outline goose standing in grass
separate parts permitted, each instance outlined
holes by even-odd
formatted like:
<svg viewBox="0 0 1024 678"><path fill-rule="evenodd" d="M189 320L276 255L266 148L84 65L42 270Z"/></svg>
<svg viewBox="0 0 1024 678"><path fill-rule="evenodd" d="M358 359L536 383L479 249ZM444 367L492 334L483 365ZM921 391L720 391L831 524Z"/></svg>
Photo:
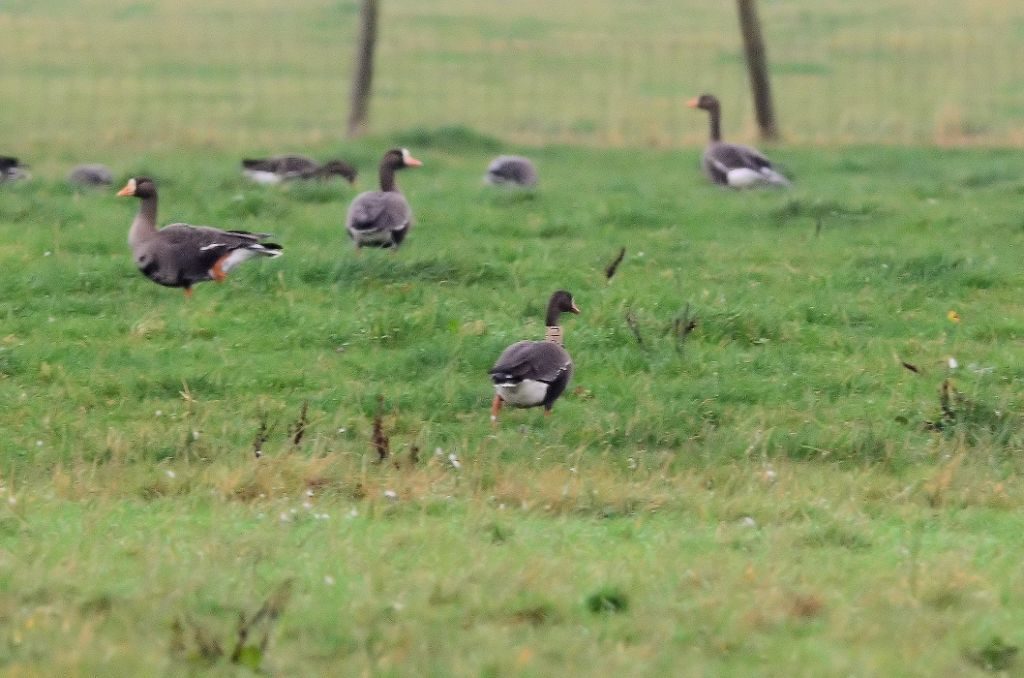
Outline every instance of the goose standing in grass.
<svg viewBox="0 0 1024 678"><path fill-rule="evenodd" d="M175 223L158 230L156 226L157 192L154 181L146 177L134 177L116 195L136 197L140 200L139 210L131 225L128 238L136 265L145 276L160 285L184 288L185 295L191 297L191 285L208 280L224 281L228 272L242 262L257 256L277 257L283 252L279 244L261 242L271 235L241 231L226 231L210 227Z"/></svg>
<svg viewBox="0 0 1024 678"><path fill-rule="evenodd" d="M496 158L489 164L485 181L492 185L504 185L526 187L533 187L537 184L538 176L535 166L530 160L522 156L502 155Z"/></svg>
<svg viewBox="0 0 1024 678"><path fill-rule="evenodd" d="M354 184L357 174L356 168L342 160L329 160L322 165L310 158L298 155L280 155L267 158L242 160L243 175L259 184L270 185L292 180L325 179L335 175L345 178L350 184Z"/></svg>
<svg viewBox="0 0 1024 678"><path fill-rule="evenodd" d="M710 140L702 158L702 168L706 176L715 184L737 188L760 186L771 186L788 187L792 185L787 178L773 168L772 163L756 149L748 146L723 142L721 138L720 123L720 104L717 98L710 94L704 94L699 97L692 99L687 103L689 107L708 111L710 118Z"/></svg>
<svg viewBox="0 0 1024 678"><path fill-rule="evenodd" d="M73 184L80 186L87 186L96 187L107 186L113 183L113 175L110 169L104 165L91 163L78 165L72 169L68 176L68 181Z"/></svg>
<svg viewBox="0 0 1024 678"><path fill-rule="evenodd" d="M394 173L404 168L421 166L422 162L414 158L406 148L396 148L385 153L379 167L380 190L363 192L354 198L348 209L345 228L358 250L363 247L397 248L407 235L412 223L412 210L397 186Z"/></svg>
<svg viewBox="0 0 1024 678"><path fill-rule="evenodd" d="M544 341L519 341L504 350L489 372L496 392L492 403L491 420L496 423L503 403L522 408L544 406L545 415L550 415L553 404L564 391L573 373L573 363L569 354L563 347L560 315L567 312L576 314L580 312L569 292L558 289L550 298L546 315L546 336Z"/></svg>
<svg viewBox="0 0 1024 678"><path fill-rule="evenodd" d="M27 171L28 165L22 164L17 157L0 155L0 183L31 178L31 174Z"/></svg>

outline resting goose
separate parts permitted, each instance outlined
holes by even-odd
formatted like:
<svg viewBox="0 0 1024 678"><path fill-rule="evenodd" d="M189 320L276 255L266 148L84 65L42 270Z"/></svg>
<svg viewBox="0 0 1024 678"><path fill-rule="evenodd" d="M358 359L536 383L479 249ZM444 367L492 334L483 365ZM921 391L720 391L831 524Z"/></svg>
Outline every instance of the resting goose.
<svg viewBox="0 0 1024 678"><path fill-rule="evenodd" d="M771 163L763 154L751 147L721 141L720 124L720 103L714 95L704 94L699 97L690 100L687 106L707 111L710 116L710 140L702 158L702 168L706 176L715 184L737 188L742 188L765 185L787 187L791 185L789 180L773 168Z"/></svg>
<svg viewBox="0 0 1024 678"><path fill-rule="evenodd" d="M169 224L160 230L156 229L157 193L154 181L146 177L134 177L116 195L140 198L139 210L131 225L128 238L136 265L145 276L160 285L184 288L185 296L191 296L191 285L208 280L223 281L229 271L242 262L257 256L277 257L283 252L279 244L260 242L271 235L241 231L227 231L205 226L193 226L182 223Z"/></svg>
<svg viewBox="0 0 1024 678"><path fill-rule="evenodd" d="M488 167L485 181L492 185L508 185L526 187L532 187L536 185L538 178L536 168L530 160L524 157L511 155L501 155L494 159Z"/></svg>
<svg viewBox="0 0 1024 678"><path fill-rule="evenodd" d="M412 223L412 211L407 201L398 188L395 179L395 172L407 167L418 167L423 164L411 155L406 148L396 148L385 153L379 167L380 191L366 191L355 197L348 208L346 223L346 230L358 250L365 246L387 248L398 247L407 235Z"/></svg>
<svg viewBox="0 0 1024 678"><path fill-rule="evenodd" d="M31 174L26 171L28 165L20 163L18 158L10 156L6 156L0 155L0 183L10 181L22 180L31 178Z"/></svg>
<svg viewBox="0 0 1024 678"><path fill-rule="evenodd" d="M546 317L547 333L544 341L519 341L504 350L489 372L496 392L492 405L491 420L496 423L503 403L516 407L526 408L543 405L545 415L549 415L555 401L564 391L573 373L573 363L569 353L562 347L562 333L558 317L567 311L578 315L580 311L569 292L560 289L550 297Z"/></svg>
<svg viewBox="0 0 1024 678"><path fill-rule="evenodd" d="M324 179L334 175L342 176L350 183L354 183L357 175L357 169L342 160L330 160L322 165L308 157L296 155L278 155L266 159L242 159L243 175L255 182L266 185L277 184L285 181L303 179Z"/></svg>
<svg viewBox="0 0 1024 678"><path fill-rule="evenodd" d="M103 164L82 164L73 168L68 175L68 180L70 183L82 186L92 186L96 187L109 185L113 183L113 176L111 170Z"/></svg>

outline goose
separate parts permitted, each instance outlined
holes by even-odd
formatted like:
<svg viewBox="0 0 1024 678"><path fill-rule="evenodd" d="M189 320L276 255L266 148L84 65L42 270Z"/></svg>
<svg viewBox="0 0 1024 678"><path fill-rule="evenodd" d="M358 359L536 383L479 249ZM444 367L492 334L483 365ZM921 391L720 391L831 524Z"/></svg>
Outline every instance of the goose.
<svg viewBox="0 0 1024 678"><path fill-rule="evenodd" d="M550 298L546 315L547 333L544 341L519 341L506 348L489 372L496 393L492 402L491 421L496 424L502 404L523 408L543 406L546 416L550 415L553 404L564 391L573 373L573 363L569 353L562 347L562 333L559 320L561 314L567 312L578 314L580 310L569 291L557 290Z"/></svg>
<svg viewBox="0 0 1024 678"><path fill-rule="evenodd" d="M388 150L383 156L379 167L380 191L365 191L353 199L348 209L346 221L346 229L357 250L365 246L387 248L397 248L407 235L412 223L412 211L406 199L399 190L395 181L395 172L404 168L421 166L422 162L413 157L405 147Z"/></svg>
<svg viewBox="0 0 1024 678"><path fill-rule="evenodd" d="M336 174L343 177L353 185L357 175L357 169L342 160L329 160L322 165L310 158L298 155L280 155L267 158L242 160L243 175L255 182L266 185L277 184L284 181L300 179L324 179Z"/></svg>
<svg viewBox="0 0 1024 678"><path fill-rule="evenodd" d="M502 155L496 158L489 164L485 178L486 182L492 185L509 185L527 187L535 186L538 178L536 168L530 160L522 156Z"/></svg>
<svg viewBox="0 0 1024 678"><path fill-rule="evenodd" d="M22 180L31 178L31 174L26 171L28 165L22 164L17 157L0 155L0 183L11 181Z"/></svg>
<svg viewBox="0 0 1024 678"><path fill-rule="evenodd" d="M757 150L751 147L721 141L720 124L720 103L714 95L704 94L690 100L687 105L691 108L706 110L710 116L710 140L702 158L702 168L706 176L715 184L737 188L743 188L757 186L773 186L788 187L792 185L787 178L773 168L771 162Z"/></svg>
<svg viewBox="0 0 1024 678"><path fill-rule="evenodd" d="M157 193L155 182L149 177L134 177L118 192L118 196L140 198L140 207L130 229L128 239L136 265L145 276L160 285L184 288L186 297L191 297L191 285L208 280L224 281L228 272L240 263L257 256L278 257L284 249L276 243L263 242L270 234L241 231L227 231L205 226L194 226L182 223L169 224L160 230L156 229Z"/></svg>
<svg viewBox="0 0 1024 678"><path fill-rule="evenodd" d="M103 164L79 164L70 171L67 178L70 183L82 186L106 186L113 183L113 176L111 170Z"/></svg>

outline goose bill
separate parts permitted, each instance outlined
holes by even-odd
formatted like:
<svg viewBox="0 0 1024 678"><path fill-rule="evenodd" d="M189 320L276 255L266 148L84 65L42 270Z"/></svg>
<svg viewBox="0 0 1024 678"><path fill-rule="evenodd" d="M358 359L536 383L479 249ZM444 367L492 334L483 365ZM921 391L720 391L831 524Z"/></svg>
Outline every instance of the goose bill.
<svg viewBox="0 0 1024 678"><path fill-rule="evenodd" d="M136 183L134 179L130 179L127 183L122 189L118 191L116 195L121 197L130 196L134 196L136 188Z"/></svg>

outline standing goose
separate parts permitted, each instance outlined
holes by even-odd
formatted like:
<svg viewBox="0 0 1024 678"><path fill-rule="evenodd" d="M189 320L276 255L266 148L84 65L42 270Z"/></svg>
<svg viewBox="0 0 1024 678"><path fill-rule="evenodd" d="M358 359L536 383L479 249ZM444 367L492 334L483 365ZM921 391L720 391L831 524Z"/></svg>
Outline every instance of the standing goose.
<svg viewBox="0 0 1024 678"><path fill-rule="evenodd" d="M184 288L185 295L191 297L191 285L212 279L222 283L228 272L240 263L257 256L277 257L283 252L279 244L260 242L271 235L241 231L225 231L210 227L175 223L158 230L156 226L157 192L154 181L146 177L134 177L116 195L140 198L139 210L131 225L128 239L136 265L145 276L160 285Z"/></svg>
<svg viewBox="0 0 1024 678"><path fill-rule="evenodd" d="M550 297L546 317L546 336L544 341L519 341L506 348L491 369L490 374L496 393L492 403L491 420L496 423L503 402L515 407L529 408L542 405L545 410L545 415L549 415L555 401L564 391L573 373L573 363L569 353L562 347L562 333L558 317L567 311L578 315L580 311L569 292L559 289Z"/></svg>
<svg viewBox="0 0 1024 678"><path fill-rule="evenodd" d="M510 155L500 155L489 164L485 181L492 185L508 185L526 187L532 187L536 185L538 177L536 169L532 162L525 157Z"/></svg>
<svg viewBox="0 0 1024 678"><path fill-rule="evenodd" d="M771 162L757 150L748 146L729 143L721 141L720 123L720 104L717 98L710 94L704 94L699 97L690 100L687 105L692 108L702 109L710 113L710 140L702 158L702 168L706 176L715 184L737 188L768 185L773 186L790 187L791 183L787 178L773 168Z"/></svg>
<svg viewBox="0 0 1024 678"><path fill-rule="evenodd" d="M398 188L395 179L396 171L408 167L418 167L423 164L411 155L406 148L396 148L385 153L379 167L380 191L366 191L355 197L348 208L346 223L347 232L358 250L365 246L387 248L398 247L407 235L412 223L412 211L407 201Z"/></svg>
<svg viewBox="0 0 1024 678"><path fill-rule="evenodd" d="M358 170L342 160L330 160L322 165L310 158L298 155L279 155L267 158L242 160L243 175L257 183L268 185L299 179L326 179L333 175L341 176L351 183L355 182Z"/></svg>
<svg viewBox="0 0 1024 678"><path fill-rule="evenodd" d="M28 165L22 164L17 157L0 155L0 183L8 181L13 181L27 179L31 178L31 174L26 171Z"/></svg>

